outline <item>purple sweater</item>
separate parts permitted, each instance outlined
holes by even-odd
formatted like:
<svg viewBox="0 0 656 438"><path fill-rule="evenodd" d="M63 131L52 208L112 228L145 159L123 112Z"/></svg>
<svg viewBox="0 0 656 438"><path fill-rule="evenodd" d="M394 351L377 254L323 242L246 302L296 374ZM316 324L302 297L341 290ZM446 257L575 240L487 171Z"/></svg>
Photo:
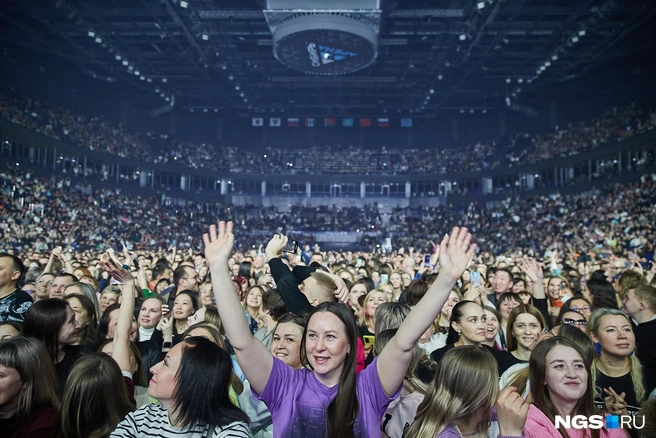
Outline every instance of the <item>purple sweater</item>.
<svg viewBox="0 0 656 438"><path fill-rule="evenodd" d="M262 394L258 395L253 391L254 395L265 403L272 414L274 438L326 438L326 414L327 408L336 395L338 386L328 388L316 379L312 371L305 369L295 370L275 357L271 374ZM356 437L367 438L381 437L380 429L381 419L391 401L400 395L401 386L392 399L386 395L380 381L377 369L377 357L370 365L357 375L356 392L359 405L359 413L353 428Z"/></svg>

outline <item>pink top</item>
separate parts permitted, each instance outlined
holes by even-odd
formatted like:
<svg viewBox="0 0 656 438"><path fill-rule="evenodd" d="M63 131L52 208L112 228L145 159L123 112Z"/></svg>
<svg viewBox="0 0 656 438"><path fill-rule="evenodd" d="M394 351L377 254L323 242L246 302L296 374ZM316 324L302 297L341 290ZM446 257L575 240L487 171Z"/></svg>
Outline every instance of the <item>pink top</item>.
<svg viewBox="0 0 656 438"><path fill-rule="evenodd" d="M534 405L531 405L529 409L526 422L523 430L525 438L562 438L562 436L548 417ZM628 436L624 430L618 429L605 429L600 430L600 438L627 438ZM590 435L586 429L565 429L570 438L589 438Z"/></svg>

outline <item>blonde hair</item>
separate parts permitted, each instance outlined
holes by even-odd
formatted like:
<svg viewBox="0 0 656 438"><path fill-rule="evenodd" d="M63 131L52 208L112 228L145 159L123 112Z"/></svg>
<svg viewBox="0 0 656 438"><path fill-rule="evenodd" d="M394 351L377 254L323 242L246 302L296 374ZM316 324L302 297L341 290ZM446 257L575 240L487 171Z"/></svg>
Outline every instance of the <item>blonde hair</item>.
<svg viewBox="0 0 656 438"><path fill-rule="evenodd" d="M498 381L498 370L496 360L488 351L478 347L466 345L449 350L443 357L438 365L438 369L423 401L419 406L414 422L407 431L406 436L416 438L432 438L438 435L448 426L457 426L465 423L474 412L481 408L485 408L485 413L477 428L477 432L474 436L484 438L490 425L493 408L499 392Z"/></svg>
<svg viewBox="0 0 656 438"><path fill-rule="evenodd" d="M642 402L645 398L646 392L644 385L642 366L636 354L633 354L627 358L630 365L630 374L636 397L638 403ZM601 308L594 311L591 315L587 324L588 334L594 333L596 335L599 328L602 317L607 316L623 316L631 326L631 322L628 316L622 312L618 310L606 308ZM598 358L595 358L592 364L591 369L593 377L593 382L596 381L597 373L597 369L596 365Z"/></svg>
<svg viewBox="0 0 656 438"><path fill-rule="evenodd" d="M367 315L365 311L366 304L371 295L378 293L382 294L387 302L390 302L388 295L383 291L379 289L373 289L365 296L362 315L363 315L360 324L367 327L372 326L375 328L375 315Z"/></svg>
<svg viewBox="0 0 656 438"><path fill-rule="evenodd" d="M304 290L310 302L315 298L321 303L324 302L335 302L336 300L334 293L337 288L335 281L331 276L321 271L314 271L310 275L317 283L317 288L310 288L310 290Z"/></svg>

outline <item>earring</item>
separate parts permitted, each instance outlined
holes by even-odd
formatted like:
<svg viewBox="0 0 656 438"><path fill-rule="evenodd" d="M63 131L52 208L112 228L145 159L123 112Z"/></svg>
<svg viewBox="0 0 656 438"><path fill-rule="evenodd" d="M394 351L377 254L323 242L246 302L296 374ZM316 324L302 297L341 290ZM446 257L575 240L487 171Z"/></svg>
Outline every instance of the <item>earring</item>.
<svg viewBox="0 0 656 438"><path fill-rule="evenodd" d="M601 356L601 344L598 342L596 342L595 345L595 349L597 356Z"/></svg>

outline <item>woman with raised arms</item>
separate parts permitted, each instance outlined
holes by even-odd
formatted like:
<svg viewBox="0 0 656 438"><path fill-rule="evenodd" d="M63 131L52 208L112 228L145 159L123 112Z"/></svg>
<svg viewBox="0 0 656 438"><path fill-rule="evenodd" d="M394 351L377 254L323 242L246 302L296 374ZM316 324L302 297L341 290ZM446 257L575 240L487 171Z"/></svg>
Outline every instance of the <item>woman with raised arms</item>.
<svg viewBox="0 0 656 438"><path fill-rule="evenodd" d="M355 369L358 329L352 313L345 305L336 303L322 303L311 311L301 342L301 360L306 367L296 370L270 354L264 345L251 335L239 301L232 288L231 275L227 263L233 248L234 239L232 222L219 222L218 227L213 224L204 236L205 254L210 270L217 303L221 303L219 311L227 334L254 394L265 402L272 414L274 437L380 437L380 422L388 404L399 395L403 380L418 340L438 315L455 283L467 266L474 254L476 246L466 228L454 228L450 236L446 235L440 246L440 273L434 283L372 364L356 376Z"/></svg>

